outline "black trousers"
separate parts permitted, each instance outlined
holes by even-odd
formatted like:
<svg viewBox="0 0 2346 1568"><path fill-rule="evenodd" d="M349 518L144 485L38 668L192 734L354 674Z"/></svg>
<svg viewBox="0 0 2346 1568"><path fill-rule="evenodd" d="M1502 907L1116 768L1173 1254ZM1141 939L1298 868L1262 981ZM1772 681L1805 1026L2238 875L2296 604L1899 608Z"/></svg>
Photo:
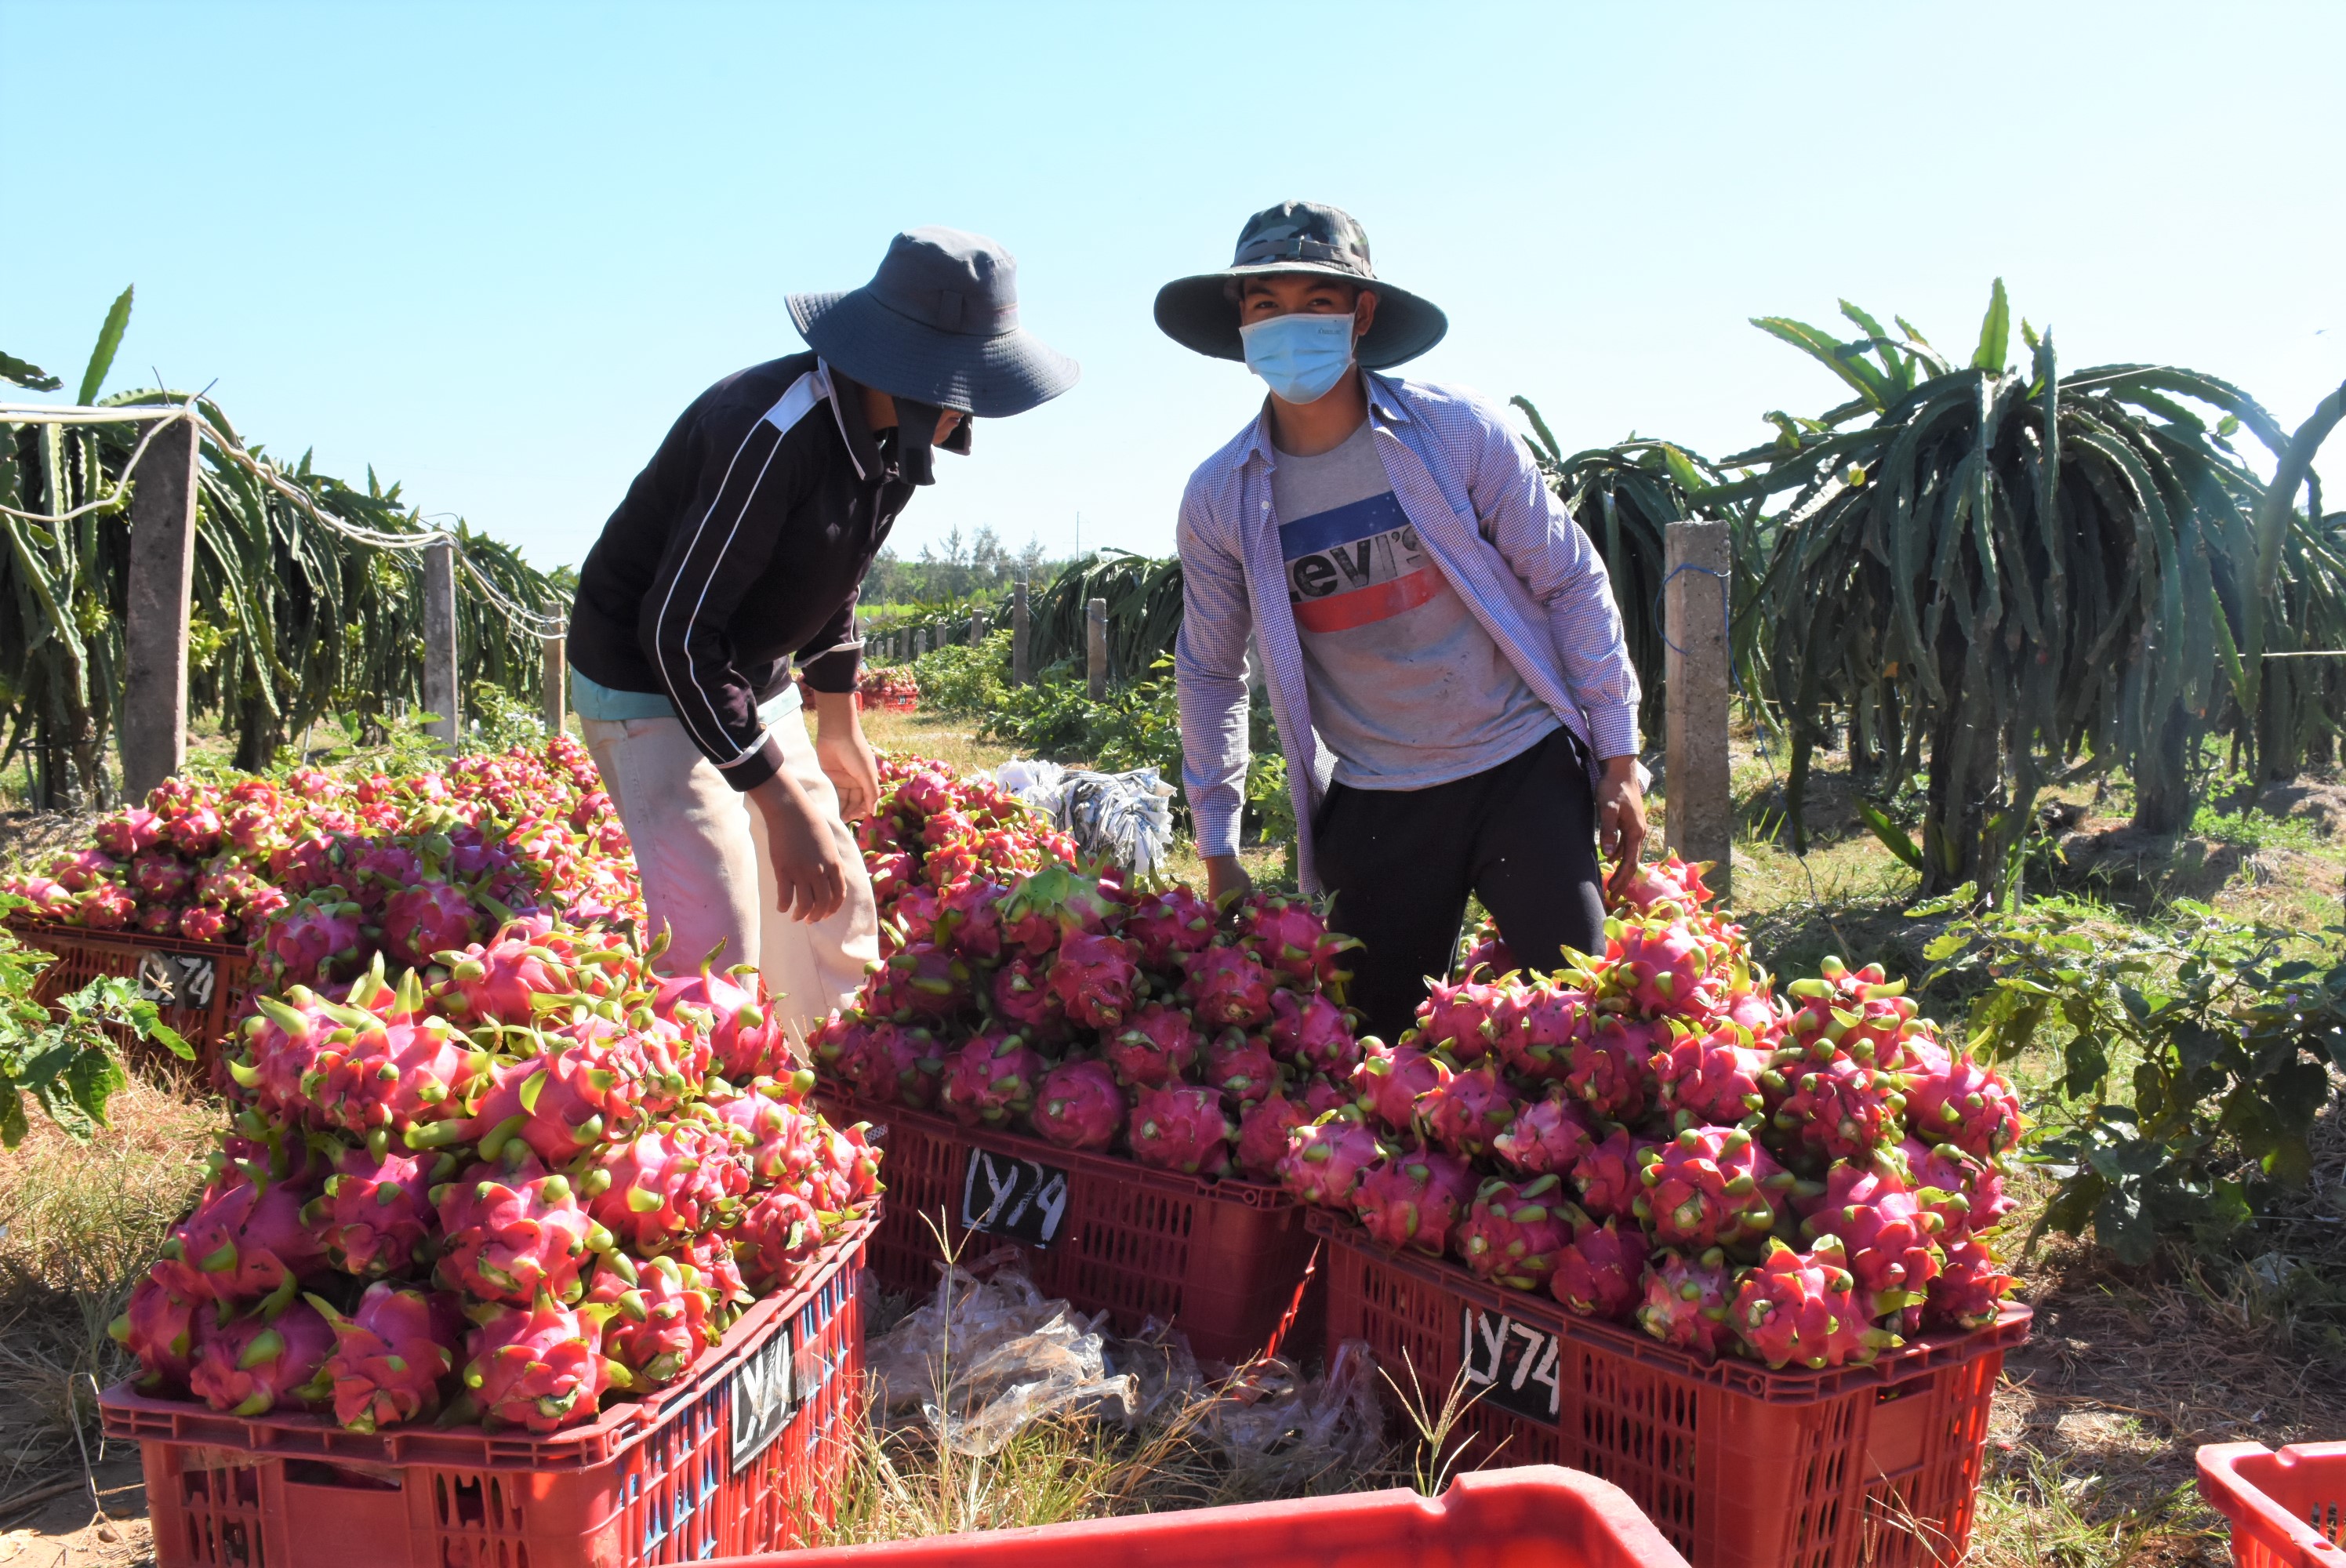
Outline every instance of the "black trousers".
<svg viewBox="0 0 2346 1568"><path fill-rule="evenodd" d="M1332 785L1314 820L1313 846L1320 884L1333 892L1332 929L1361 939L1364 948L1352 954L1348 1003L1364 1014L1363 1030L1392 1043L1408 1027L1425 993L1424 978L1444 976L1451 969L1469 893L1481 897L1520 966L1539 972L1556 968L1564 950L1601 951L1604 915L1595 841L1595 805L1585 752L1570 732L1559 728L1526 751L1479 775L1419 790L1377 790Z"/></svg>

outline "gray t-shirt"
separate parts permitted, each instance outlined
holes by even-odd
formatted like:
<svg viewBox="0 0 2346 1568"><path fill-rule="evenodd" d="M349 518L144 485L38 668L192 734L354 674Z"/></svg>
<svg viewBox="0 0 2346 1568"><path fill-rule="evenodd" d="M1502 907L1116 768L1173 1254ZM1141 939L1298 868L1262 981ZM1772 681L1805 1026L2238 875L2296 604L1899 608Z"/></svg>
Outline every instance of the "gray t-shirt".
<svg viewBox="0 0 2346 1568"><path fill-rule="evenodd" d="M1484 772L1525 750L1561 724L1555 713L1534 694L1424 550L1394 494L1373 443L1373 425L1365 421L1340 447L1312 457L1279 453L1270 477L1286 575L1305 664L1312 723L1336 759L1332 778L1351 787L1414 790Z"/></svg>

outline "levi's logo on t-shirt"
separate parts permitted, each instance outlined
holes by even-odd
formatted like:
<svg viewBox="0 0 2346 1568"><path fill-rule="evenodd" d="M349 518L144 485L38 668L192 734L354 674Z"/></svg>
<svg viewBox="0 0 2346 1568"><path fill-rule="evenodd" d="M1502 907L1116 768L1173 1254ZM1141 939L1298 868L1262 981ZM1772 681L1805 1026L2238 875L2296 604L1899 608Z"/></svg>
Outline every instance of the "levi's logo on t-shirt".
<svg viewBox="0 0 2346 1568"><path fill-rule="evenodd" d="M1382 621L1432 600L1444 583L1394 495L1390 491L1281 524L1280 535L1295 620L1302 630L1320 633L1349 629Z"/></svg>

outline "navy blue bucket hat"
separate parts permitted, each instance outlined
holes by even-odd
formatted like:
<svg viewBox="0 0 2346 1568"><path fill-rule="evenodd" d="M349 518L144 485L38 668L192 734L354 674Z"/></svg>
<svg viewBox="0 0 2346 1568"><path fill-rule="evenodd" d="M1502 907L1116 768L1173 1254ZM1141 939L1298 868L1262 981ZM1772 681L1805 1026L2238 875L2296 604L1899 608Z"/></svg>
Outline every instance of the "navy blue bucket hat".
<svg viewBox="0 0 2346 1568"><path fill-rule="evenodd" d="M787 308L806 341L829 363L856 382L893 397L986 418L1007 417L1034 408L1074 386L1081 374L1076 361L1051 349L1019 325L1014 258L990 239L933 226L897 234L871 282L856 290L788 295Z"/></svg>

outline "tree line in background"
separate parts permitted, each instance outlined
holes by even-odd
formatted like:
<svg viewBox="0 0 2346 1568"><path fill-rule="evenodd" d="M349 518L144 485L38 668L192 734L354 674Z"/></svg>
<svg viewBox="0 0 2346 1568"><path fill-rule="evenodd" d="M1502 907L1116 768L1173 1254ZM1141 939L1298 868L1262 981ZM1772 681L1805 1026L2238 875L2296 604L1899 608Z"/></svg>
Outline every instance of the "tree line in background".
<svg viewBox="0 0 2346 1568"><path fill-rule="evenodd" d="M980 524L965 540L957 524L941 541L922 545L916 558L905 560L892 547L883 546L868 573L860 596L863 604L875 606L927 606L1003 593L1015 581L1038 582L1055 574L1061 563L1048 557L1038 538L1032 537L1021 550L1009 551L994 527Z"/></svg>

